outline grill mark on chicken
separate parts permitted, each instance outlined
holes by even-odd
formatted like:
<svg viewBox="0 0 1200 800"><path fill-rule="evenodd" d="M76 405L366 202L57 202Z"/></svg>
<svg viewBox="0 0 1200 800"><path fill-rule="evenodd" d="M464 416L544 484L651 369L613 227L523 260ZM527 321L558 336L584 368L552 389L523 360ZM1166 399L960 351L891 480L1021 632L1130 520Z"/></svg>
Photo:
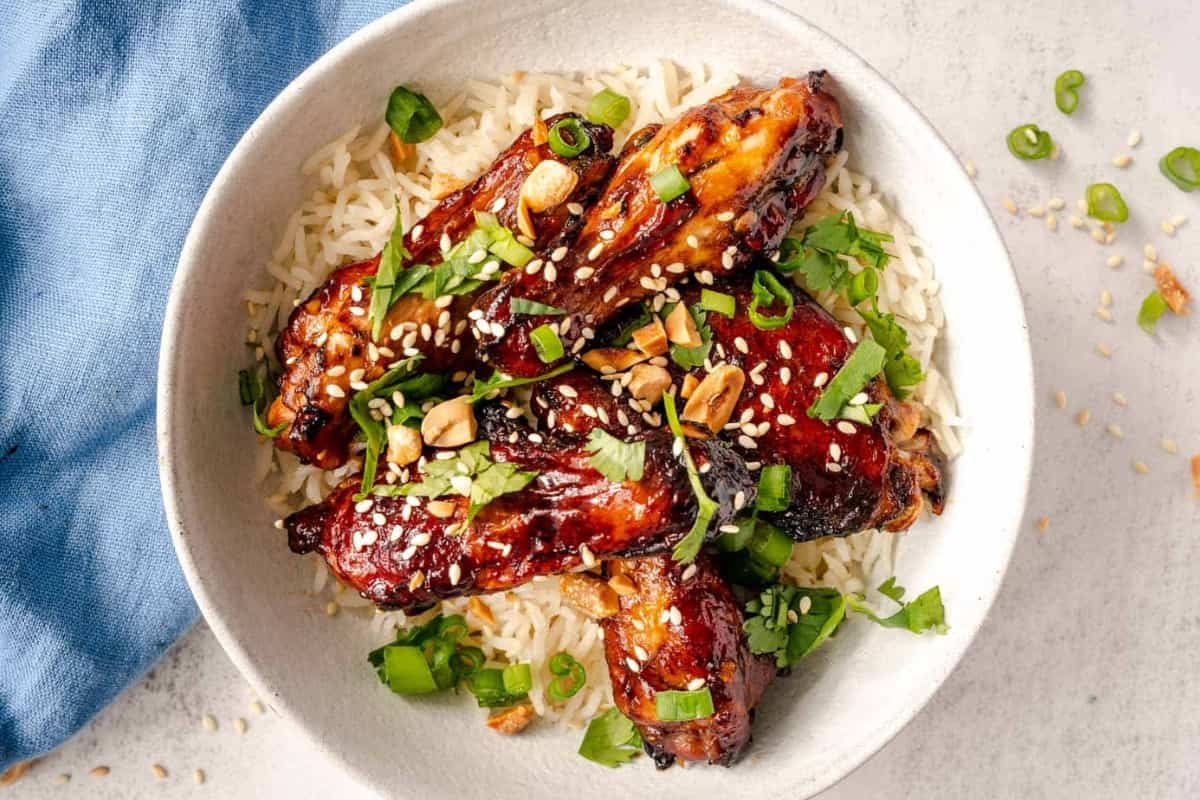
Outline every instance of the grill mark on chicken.
<svg viewBox="0 0 1200 800"><path fill-rule="evenodd" d="M777 672L773 656L752 656L742 628L743 615L739 604L709 556L701 552L692 568L662 555L633 561L610 561L605 565L609 576L622 575L636 586L636 593L621 597L619 614L601 621L608 667L616 707L636 725L643 739L644 747L660 769L678 760L701 761L728 766L739 759L750 740L753 710ZM666 690L695 690L701 680L711 693L715 713L708 718L681 722L659 722L655 705L655 693Z"/></svg>
<svg viewBox="0 0 1200 800"><path fill-rule="evenodd" d="M784 78L774 90L738 87L706 104L693 108L649 137L640 134L626 150L604 192L588 214L574 246L555 266L555 275L514 273L479 298L475 305L504 332L480 335L480 358L513 375L534 375L544 369L528 339L528 332L546 321L546 317L515 317L510 310L511 298L538 295L543 302L566 309L584 321L575 326L602 324L623 305L663 289L683 275L716 263L729 271L744 265L753 255L776 249L791 223L824 185L824 157L841 147L841 121L836 101L820 89L823 73L813 73L803 80ZM690 180L690 191L666 204L659 200L649 178L673 163Z"/></svg>
<svg viewBox="0 0 1200 800"><path fill-rule="evenodd" d="M396 301L385 318L380 342L371 342L371 324L367 316L371 290L361 282L378 271L380 256L371 259L342 267L293 311L276 341L276 352L284 368L279 384L280 393L266 413L268 426L289 425L274 441L280 449L293 451L304 461L328 470L344 464L355 427L346 410L352 388L350 375L360 370L362 383L378 377L407 350L424 355L423 370L449 372L470 367L475 361L471 338L464 337L472 296L456 296L446 309L413 293ZM580 178L570 197L545 211L532 215L537 248L564 246L582 226L582 216L569 213L568 206L577 203L586 207L594 201L616 162L609 153L613 137L609 127L581 121L592 140L590 148L571 160L555 155L547 144L534 145L531 130L521 134L477 180L447 196L404 236L404 245L411 255L404 265L441 263L441 238L457 243L473 230L475 211L490 211L503 200L496 216L504 226L517 231L518 202L522 183L539 163L550 159L565 164ZM449 313L449 325L437 324L443 313ZM327 374L334 367L345 368L340 375ZM549 124L574 114L551 117Z"/></svg>
<svg viewBox="0 0 1200 800"><path fill-rule="evenodd" d="M451 516L435 517L424 497L410 507L407 498L373 497L369 509L357 505L353 498L360 484L358 476L343 482L323 501L285 519L291 550L300 553L319 551L338 578L381 607L418 610L447 597L496 591L516 586L537 576L564 573L588 563L581 548L585 546L596 559L645 555L666 551L686 535L696 514L696 503L684 467L672 453L673 437L665 430L646 434L645 476L638 482L611 483L590 465L585 437L546 431L537 442L521 422L507 419L503 406L491 405L480 410L479 438L490 442L492 461L510 462L540 473L526 489L499 497L482 509L464 532L450 532L465 519L468 503L463 496L438 498L454 504ZM695 442L690 449L697 464L712 464L705 481L707 490L720 506L709 533L735 516L735 494L753 497L754 482L741 461L719 442Z"/></svg>

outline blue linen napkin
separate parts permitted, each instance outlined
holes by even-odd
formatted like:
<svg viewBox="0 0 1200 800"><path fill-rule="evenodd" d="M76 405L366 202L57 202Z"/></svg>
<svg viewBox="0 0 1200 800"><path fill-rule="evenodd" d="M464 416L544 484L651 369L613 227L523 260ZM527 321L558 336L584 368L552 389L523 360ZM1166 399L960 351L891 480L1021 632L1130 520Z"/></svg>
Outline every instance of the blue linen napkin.
<svg viewBox="0 0 1200 800"><path fill-rule="evenodd" d="M339 40L405 0L361 0L349 6L335 0L74 0L15 0L0 11L0 768L57 746L150 666L196 617L196 609L175 560L161 504L154 441L155 378L162 316L180 248L206 188L238 138L273 97L300 71Z"/></svg>

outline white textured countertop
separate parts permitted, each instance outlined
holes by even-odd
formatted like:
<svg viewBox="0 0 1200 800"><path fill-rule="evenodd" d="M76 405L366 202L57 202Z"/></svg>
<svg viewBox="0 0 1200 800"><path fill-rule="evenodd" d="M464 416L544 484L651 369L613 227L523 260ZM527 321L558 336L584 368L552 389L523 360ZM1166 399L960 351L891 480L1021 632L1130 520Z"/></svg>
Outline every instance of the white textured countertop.
<svg viewBox="0 0 1200 800"><path fill-rule="evenodd" d="M1021 279L1034 343L1038 389L1037 454L1025 528L994 612L959 668L920 716L886 748L824 798L1127 797L1200 797L1200 615L1190 600L1200 593L1200 500L1193 499L1186 457L1200 451L1200 352L1195 319L1164 318L1157 342L1136 328L1136 309L1152 285L1141 265L1143 244L1152 241L1190 287L1200 290L1200 193L1183 195L1158 175L1156 160L1173 145L1200 145L1200 5L1177 0L1148 4L1069 1L806 3L785 2L859 52L891 80L929 117L962 157L978 164L978 183L999 221ZM256 712L253 695L201 622L151 672L59 751L45 758L7 792L21 798L223 797L366 797L273 712ZM1134 214L1115 243L1104 248L1067 224L1085 185L1100 178L1118 183ZM1008 155L1002 138L1023 122L1041 122L1062 144L1062 160L1031 165ZM1052 107L1053 78L1068 67L1088 74L1080 112L1068 119ZM1024 213L1013 219L1000 206L1007 195L1025 209L1061 195L1068 203L1056 232ZM1193 218L1172 239L1159 231L1160 220L1180 213ZM1112 293L1112 324L1094 316L1103 289ZM1110 160L1123 151L1134 156L1132 167L1117 170ZM1170 455L1158 444L1164 435L1178 441L1181 453ZM1052 396L1061 388L1069 398L1068 411L1058 411ZM1136 127L1145 139L1131 150L1125 140ZM220 722L214 733L200 724L207 712ZM1092 421L1081 429L1073 417L1089 409ZM1118 270L1105 265L1110 254L1126 259ZM112 769L103 779L88 775L99 764ZM192 782L195 767L207 773L203 787ZM1098 343L1112 348L1110 360L1096 354ZM1128 397L1127 408L1113 402L1114 391ZM1110 422L1120 426L1123 439L1105 431ZM1143 460L1150 473L1136 474L1134 460ZM165 766L166 779L155 778L153 764ZM1050 526L1039 534L1035 521L1045 516Z"/></svg>

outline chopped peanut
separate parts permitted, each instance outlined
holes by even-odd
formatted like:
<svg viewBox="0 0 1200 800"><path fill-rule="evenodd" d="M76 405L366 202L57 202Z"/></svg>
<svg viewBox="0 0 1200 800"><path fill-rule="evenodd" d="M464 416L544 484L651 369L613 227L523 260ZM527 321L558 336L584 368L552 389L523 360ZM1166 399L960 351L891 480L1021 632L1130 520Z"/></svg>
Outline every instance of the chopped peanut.
<svg viewBox="0 0 1200 800"><path fill-rule="evenodd" d="M485 724L490 728L504 735L513 735L518 733L528 726L535 716L533 708L530 704L526 703L498 711L487 718Z"/></svg>
<svg viewBox="0 0 1200 800"><path fill-rule="evenodd" d="M583 353L582 360L591 368L603 374L608 374L625 371L634 365L646 360L648 356L634 349L613 347L596 349Z"/></svg>
<svg viewBox="0 0 1200 800"><path fill-rule="evenodd" d="M1200 454L1196 454L1190 460L1190 466L1192 479L1195 489L1195 493L1198 498L1200 498Z"/></svg>
<svg viewBox="0 0 1200 800"><path fill-rule="evenodd" d="M495 625L496 620L492 611L486 602L477 597L471 597L468 601L468 610L485 623L489 625Z"/></svg>
<svg viewBox="0 0 1200 800"><path fill-rule="evenodd" d="M477 429L477 424L470 401L465 397L459 397L438 404L429 411L422 422L421 433L426 444L444 448L462 446L475 440Z"/></svg>
<svg viewBox="0 0 1200 800"><path fill-rule="evenodd" d="M433 500L428 503L427 508L428 512L435 517L442 519L446 519L453 516L457 507L454 502L446 500Z"/></svg>
<svg viewBox="0 0 1200 800"><path fill-rule="evenodd" d="M26 761L19 762L10 767L7 771L0 773L0 787L8 786L15 783L21 779L34 763L31 759Z"/></svg>
<svg viewBox="0 0 1200 800"><path fill-rule="evenodd" d="M689 373L683 379L680 395L685 400L691 396L699 384L699 380L693 375Z"/></svg>
<svg viewBox="0 0 1200 800"><path fill-rule="evenodd" d="M567 604L595 619L601 619L613 616L619 611L619 601L616 592L606 583L598 577L585 573L572 573L560 577L560 594Z"/></svg>
<svg viewBox="0 0 1200 800"><path fill-rule="evenodd" d="M401 168L407 163L415 153L415 146L407 143L403 142L395 132L391 131L389 135L395 167Z"/></svg>
<svg viewBox="0 0 1200 800"><path fill-rule="evenodd" d="M633 340L639 349L650 357L665 355L669 350L666 332L661 320L656 315L652 322L633 332Z"/></svg>
<svg viewBox="0 0 1200 800"><path fill-rule="evenodd" d="M466 185L466 182L461 180L450 174L438 172L432 175L430 187L430 192L436 200L440 200L451 194Z"/></svg>
<svg viewBox="0 0 1200 800"><path fill-rule="evenodd" d="M628 388L632 396L641 401L652 404L661 399L663 393L672 383L670 373L663 367L643 363L635 365L631 371L631 378Z"/></svg>
<svg viewBox="0 0 1200 800"><path fill-rule="evenodd" d="M388 425L387 430L388 446L387 451L387 460L399 466L406 466L418 460L422 450L422 441L421 434L414 429L404 425Z"/></svg>
<svg viewBox="0 0 1200 800"><path fill-rule="evenodd" d="M719 432L729 420L745 383L745 373L739 368L729 364L722 364L713 369L696 388L689 399L681 416L683 420L704 426L714 433Z"/></svg>
<svg viewBox="0 0 1200 800"><path fill-rule="evenodd" d="M533 223L532 215L526 199L523 195L518 198L517 213L517 223L518 231L523 235L532 239L536 238L536 229Z"/></svg>
<svg viewBox="0 0 1200 800"><path fill-rule="evenodd" d="M622 574L618 574L609 579L608 584L616 593L617 595L625 597L635 595L638 589L637 585L629 578Z"/></svg>
<svg viewBox="0 0 1200 800"><path fill-rule="evenodd" d="M1177 315L1186 315L1190 311L1185 307L1190 298L1190 293L1181 285L1171 269L1165 262L1161 262L1155 270L1154 275L1156 286L1161 296L1173 313Z"/></svg>
<svg viewBox="0 0 1200 800"><path fill-rule="evenodd" d="M700 346L703 342L691 314L685 304L680 302L668 316L665 323L666 334L670 342L687 348Z"/></svg>
<svg viewBox="0 0 1200 800"><path fill-rule="evenodd" d="M530 212L539 213L565 202L578 183L578 175L569 167L555 160L546 160L539 163L526 178L521 187L520 196L526 201Z"/></svg>
<svg viewBox="0 0 1200 800"><path fill-rule="evenodd" d="M549 128L544 120L539 117L536 118L532 127L532 142L536 147L548 143L548 132Z"/></svg>

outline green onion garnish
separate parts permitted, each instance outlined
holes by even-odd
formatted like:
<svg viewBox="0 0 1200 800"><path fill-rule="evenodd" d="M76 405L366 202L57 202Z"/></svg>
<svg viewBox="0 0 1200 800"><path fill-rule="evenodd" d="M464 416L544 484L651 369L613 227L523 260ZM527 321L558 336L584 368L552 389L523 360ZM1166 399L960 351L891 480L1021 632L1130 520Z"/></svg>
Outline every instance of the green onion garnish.
<svg viewBox="0 0 1200 800"><path fill-rule="evenodd" d="M533 258L534 254L529 248L517 241L513 232L500 224L495 214L477 211L474 214L477 226L490 237L491 242L488 246L488 251L496 256L509 265L519 267L523 266Z"/></svg>
<svg viewBox="0 0 1200 800"><path fill-rule="evenodd" d="M686 193L690 187L688 180L683 175L676 164L670 164L649 178L650 183L662 202L668 203Z"/></svg>
<svg viewBox="0 0 1200 800"><path fill-rule="evenodd" d="M735 520L737 532L722 533L716 540L716 544L719 550L726 553L731 553L744 550L754 533L756 521L752 515Z"/></svg>
<svg viewBox="0 0 1200 800"><path fill-rule="evenodd" d="M413 144L425 141L434 135L443 125L443 121L432 103L422 94L413 91L404 86L398 86L392 92L388 101L385 118L389 126L404 143Z"/></svg>
<svg viewBox="0 0 1200 800"><path fill-rule="evenodd" d="M421 649L414 646L392 646L384 649L381 678L394 693L401 694L425 694L435 692L438 688L429 665Z"/></svg>
<svg viewBox="0 0 1200 800"><path fill-rule="evenodd" d="M851 279L847 291L848 300L852 306L856 306L867 299L875 297L878 289L878 274L874 267L865 267L862 271L856 274Z"/></svg>
<svg viewBox="0 0 1200 800"><path fill-rule="evenodd" d="M1055 100L1057 108L1062 112L1069 115L1077 109L1079 101L1077 89L1083 85L1085 81L1083 73L1074 69L1066 71L1059 75L1055 82Z"/></svg>
<svg viewBox="0 0 1200 800"><path fill-rule="evenodd" d="M1141 305L1137 317L1137 323L1147 334L1154 335L1158 321L1169 307L1159 291L1155 290L1148 294Z"/></svg>
<svg viewBox="0 0 1200 800"><path fill-rule="evenodd" d="M613 128L617 128L628 116L631 110L631 103L629 98L606 88L594 95L589 102L586 112L587 119L594 122L608 125Z"/></svg>
<svg viewBox="0 0 1200 800"><path fill-rule="evenodd" d="M1160 160L1159 167L1162 174L1183 191L1190 192L1200 187L1200 150L1193 147L1182 146L1173 149Z"/></svg>
<svg viewBox="0 0 1200 800"><path fill-rule="evenodd" d="M1024 160L1039 160L1048 157L1053 149L1053 143L1050 135L1033 124L1025 124L1014 129L1009 133L1006 141L1009 151L1015 156Z"/></svg>
<svg viewBox="0 0 1200 800"><path fill-rule="evenodd" d="M765 466L760 470L757 495L755 506L759 511L785 511L790 506L792 478L791 467L785 464Z"/></svg>
<svg viewBox="0 0 1200 800"><path fill-rule="evenodd" d="M760 270L755 273L752 285L753 298L748 309L748 315L754 326L762 330L777 329L787 324L792 317L794 310L794 299L790 291L769 271ZM785 307L783 314L772 316L762 314L759 310L760 305L771 306L780 301Z"/></svg>
<svg viewBox="0 0 1200 800"><path fill-rule="evenodd" d="M510 706L525 699L532 686L531 668L528 664L516 663L505 666L503 669L497 668L480 669L470 676L468 684L480 707L491 708Z"/></svg>
<svg viewBox="0 0 1200 800"><path fill-rule="evenodd" d="M690 563L699 552L709 525L718 508L718 504L708 496L704 489L686 442L676 408L674 397L664 391L663 396L664 412L670 429L679 445L692 489L697 501L697 514L693 525L688 534L675 545L672 552L672 560Z"/></svg>
<svg viewBox="0 0 1200 800"><path fill-rule="evenodd" d="M460 614L444 617L439 615L426 623L398 631L395 641L368 653L368 661L377 671L380 680L395 692L401 694L423 694L450 688L463 678L470 676L483 662L483 652L477 647L462 646L458 643L466 634L466 621Z"/></svg>
<svg viewBox="0 0 1200 800"><path fill-rule="evenodd" d="M553 700L564 701L578 693L586 683L586 672L583 666L572 656L565 651L558 653L551 657L548 663L548 669L556 677L550 681L547 687L547 693Z"/></svg>
<svg viewBox="0 0 1200 800"><path fill-rule="evenodd" d="M1123 223L1129 218L1128 209L1118 189L1112 183L1096 183L1088 186L1086 192L1087 214L1092 217L1104 221Z"/></svg>
<svg viewBox="0 0 1200 800"><path fill-rule="evenodd" d="M760 520L755 527L754 533L747 543L746 548L752 557L762 563L774 568L782 567L790 558L794 544L792 539L775 526Z"/></svg>
<svg viewBox="0 0 1200 800"><path fill-rule="evenodd" d="M558 335L556 328L548 324L544 324L532 330L529 335L539 358L544 363L550 364L562 358L566 352Z"/></svg>
<svg viewBox="0 0 1200 800"><path fill-rule="evenodd" d="M874 415L882 408L882 403L866 403L866 404L855 406L844 406L839 414L839 418L860 423L866 425L870 425Z"/></svg>
<svg viewBox="0 0 1200 800"><path fill-rule="evenodd" d="M268 428L260 415L260 404L265 409L268 405L265 386L260 369L256 367L245 370L240 370L238 374L239 386L239 397L243 405L252 405L252 421L255 432L262 436L269 438L274 438L284 431L288 426L288 422L282 422L274 428Z"/></svg>
<svg viewBox="0 0 1200 800"><path fill-rule="evenodd" d="M734 317L736 309L736 299L731 295L707 289L702 289L699 305L702 310L714 312L730 318Z"/></svg>
<svg viewBox="0 0 1200 800"><path fill-rule="evenodd" d="M584 127L576 118L570 117L560 120L550 127L548 134L548 143L553 153L566 158L573 158L584 152L591 145L591 139Z"/></svg>
<svg viewBox="0 0 1200 800"><path fill-rule="evenodd" d="M807 411L809 417L820 419L827 422L837 417L844 406L862 390L883 368L886 350L871 338L862 340L834 377L827 385L822 393Z"/></svg>
<svg viewBox="0 0 1200 800"><path fill-rule="evenodd" d="M512 314L558 316L567 314L566 310L553 306L539 302L523 298L513 298L510 302L510 310Z"/></svg>
<svg viewBox="0 0 1200 800"><path fill-rule="evenodd" d="M395 218L391 234L380 255L380 260L372 287L370 303L367 316L371 324L371 336L374 341L380 338L385 317L393 301L393 293L402 260L410 256L404 245L399 202L397 197L395 204Z"/></svg>
<svg viewBox="0 0 1200 800"><path fill-rule="evenodd" d="M674 690L660 691L655 694L656 715L658 720L664 722L688 721L710 717L715 713L711 693L708 687L693 691L680 691Z"/></svg>

